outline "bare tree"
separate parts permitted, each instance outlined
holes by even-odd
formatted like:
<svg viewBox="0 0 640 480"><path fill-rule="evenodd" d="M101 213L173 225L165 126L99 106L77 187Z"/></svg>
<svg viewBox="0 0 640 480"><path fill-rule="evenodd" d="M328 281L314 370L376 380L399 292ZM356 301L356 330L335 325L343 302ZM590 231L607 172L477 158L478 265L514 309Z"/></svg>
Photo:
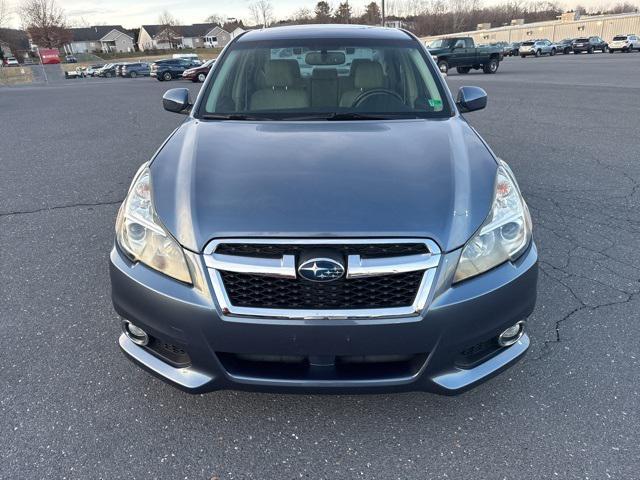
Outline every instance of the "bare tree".
<svg viewBox="0 0 640 480"><path fill-rule="evenodd" d="M215 24L222 27L224 25L225 21L224 16L215 13L210 15L205 19L205 23L208 23Z"/></svg>
<svg viewBox="0 0 640 480"><path fill-rule="evenodd" d="M158 23L163 26L175 26L179 24L179 22L168 10L164 10L160 15L158 18Z"/></svg>
<svg viewBox="0 0 640 480"><path fill-rule="evenodd" d="M71 33L67 27L66 18L64 12L57 4L55 0L25 0L22 5L20 11L21 18L34 43L41 47L54 48L60 48L71 40Z"/></svg>
<svg viewBox="0 0 640 480"><path fill-rule="evenodd" d="M313 22L313 14L309 8L302 7L295 12L292 17L292 21L297 24L307 24Z"/></svg>
<svg viewBox="0 0 640 480"><path fill-rule="evenodd" d="M273 6L269 0L257 0L252 3L248 7L253 20L257 25L261 25L266 28L273 22Z"/></svg>

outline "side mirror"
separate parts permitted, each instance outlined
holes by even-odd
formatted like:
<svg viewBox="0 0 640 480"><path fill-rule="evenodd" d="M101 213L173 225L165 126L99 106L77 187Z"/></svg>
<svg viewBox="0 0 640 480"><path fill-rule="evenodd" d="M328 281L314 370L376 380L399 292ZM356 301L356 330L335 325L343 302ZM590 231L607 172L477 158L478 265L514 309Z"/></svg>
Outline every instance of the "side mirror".
<svg viewBox="0 0 640 480"><path fill-rule="evenodd" d="M461 87L459 90L456 103L461 113L469 112L484 109L487 104L487 93L482 88L470 86L468 87Z"/></svg>
<svg viewBox="0 0 640 480"><path fill-rule="evenodd" d="M189 90L185 88L175 88L167 91L163 96L163 106L165 110L176 113L186 114L190 112L192 105L190 98Z"/></svg>

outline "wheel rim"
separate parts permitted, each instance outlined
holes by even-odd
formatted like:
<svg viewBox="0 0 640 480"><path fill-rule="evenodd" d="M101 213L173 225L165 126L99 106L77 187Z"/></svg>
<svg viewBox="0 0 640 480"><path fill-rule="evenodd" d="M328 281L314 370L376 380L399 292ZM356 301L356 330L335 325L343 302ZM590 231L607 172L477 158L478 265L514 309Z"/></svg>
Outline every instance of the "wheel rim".
<svg viewBox="0 0 640 480"><path fill-rule="evenodd" d="M131 78L135 78L136 77L136 73L134 72L133 72L130 74Z"/></svg>
<svg viewBox="0 0 640 480"><path fill-rule="evenodd" d="M164 79L168 81L168 80L172 80L170 79L172 78L170 73L165 73L163 77Z"/></svg>
<svg viewBox="0 0 640 480"><path fill-rule="evenodd" d="M491 63L490 61L490 69L493 73L494 72L497 70L497 63L496 61L492 61Z"/></svg>
<svg viewBox="0 0 640 480"><path fill-rule="evenodd" d="M206 76L202 73L198 75L198 78L200 82L204 82L206 78Z"/></svg>

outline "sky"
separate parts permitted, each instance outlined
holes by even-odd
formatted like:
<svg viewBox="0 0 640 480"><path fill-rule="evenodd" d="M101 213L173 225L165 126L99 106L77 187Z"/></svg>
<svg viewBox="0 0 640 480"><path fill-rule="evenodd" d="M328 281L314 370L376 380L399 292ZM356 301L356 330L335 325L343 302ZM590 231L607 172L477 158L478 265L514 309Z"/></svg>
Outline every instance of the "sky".
<svg viewBox="0 0 640 480"><path fill-rule="evenodd" d="M59 6L65 10L69 23L73 25L82 23L95 24L120 24L127 28L136 28L143 24L156 24L161 11L167 10L183 24L203 22L210 14L217 14L227 18L238 18L249 24L253 23L248 7L254 0L104 0L56 0ZM271 0L274 10L275 19L287 18L298 9L305 7L313 11L317 0ZM568 0L559 2L569 8L579 3L587 8L616 3L623 0ZM352 5L361 11L370 0L349 0ZM16 11L21 0L8 0L9 7ZM15 28L20 26L19 16L14 15L10 24ZM336 7L340 0L328 0L332 6ZM500 0L487 0L486 3L500 3ZM640 3L640 0L632 0L632 3Z"/></svg>

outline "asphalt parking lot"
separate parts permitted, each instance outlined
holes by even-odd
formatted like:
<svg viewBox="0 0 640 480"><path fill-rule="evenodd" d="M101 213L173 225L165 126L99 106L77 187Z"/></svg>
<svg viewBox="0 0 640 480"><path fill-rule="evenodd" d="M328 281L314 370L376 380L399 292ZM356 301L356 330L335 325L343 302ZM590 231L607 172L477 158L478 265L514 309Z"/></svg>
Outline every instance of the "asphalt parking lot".
<svg viewBox="0 0 640 480"><path fill-rule="evenodd" d="M195 397L173 389L131 364L117 349L120 324L111 306L107 262L113 239L115 213L138 166L150 156L182 118L161 110L161 93L183 83L161 83L151 79L75 80L47 87L0 88L0 352L0 478L253 479L415 479L466 478L493 479L638 479L640 414L640 132L640 53L506 59L497 75L450 75L447 80L454 93L461 84L483 86L490 96L487 110L466 116L499 155L510 163L530 204L541 261L538 305L528 327L533 344L527 357L514 368L459 397L441 397L420 393L350 396L284 395L224 391ZM200 86L187 84L194 93Z"/></svg>

